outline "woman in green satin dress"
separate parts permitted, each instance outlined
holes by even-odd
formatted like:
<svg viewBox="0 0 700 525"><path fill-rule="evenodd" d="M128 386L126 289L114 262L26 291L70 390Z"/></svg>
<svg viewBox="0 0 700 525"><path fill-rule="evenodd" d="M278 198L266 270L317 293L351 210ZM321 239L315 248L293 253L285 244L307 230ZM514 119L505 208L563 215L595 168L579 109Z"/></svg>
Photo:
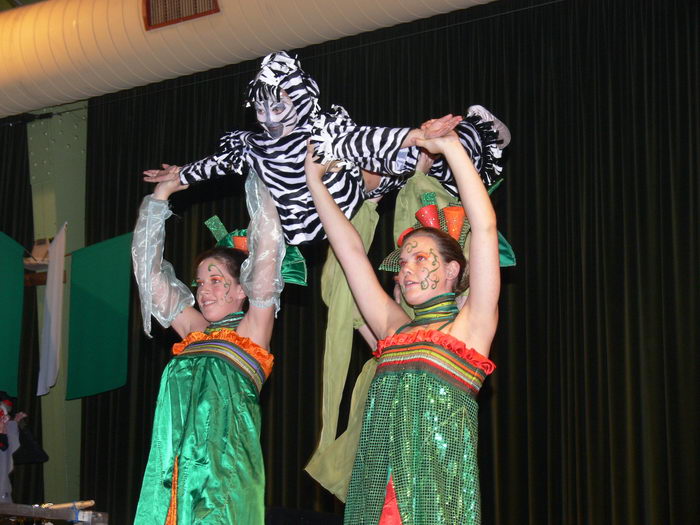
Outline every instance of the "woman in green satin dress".
<svg viewBox="0 0 700 525"><path fill-rule="evenodd" d="M254 195L248 239L249 254L230 248L215 248L199 255L196 268L196 302L186 286L175 278L171 265L162 259L165 221L170 215L168 200L172 193L187 188L175 178L156 184L153 195L143 199L131 252L141 298L145 332L150 335L150 317L155 317L164 327L171 326L184 340L173 347L174 356L163 372L154 419L152 442L135 520L136 524L232 524L261 525L264 521L264 469L260 440L261 417L258 396L263 383L271 371L273 359L268 349L282 285L280 266L284 253L281 226L268 192L253 173L246 186L249 196ZM246 300L250 305L243 313Z"/></svg>
<svg viewBox="0 0 700 525"><path fill-rule="evenodd" d="M449 117L423 124L424 138L416 138L416 144L431 153L443 155L453 171L464 210L470 224L469 271L460 245L447 234L433 228L420 228L402 238L398 283L406 302L415 308L413 321L381 287L355 230L336 205L321 181L326 167L315 163L312 150L306 160L307 183L334 251L343 268L360 311L378 340L377 371L369 389L358 448L345 507L345 524L465 524L478 525L481 520L476 450L478 433L476 395L485 377L495 368L488 356L497 325L500 281L496 217L488 195L472 161L451 129L462 119ZM461 311L456 308L454 296L469 285L470 292Z"/></svg>

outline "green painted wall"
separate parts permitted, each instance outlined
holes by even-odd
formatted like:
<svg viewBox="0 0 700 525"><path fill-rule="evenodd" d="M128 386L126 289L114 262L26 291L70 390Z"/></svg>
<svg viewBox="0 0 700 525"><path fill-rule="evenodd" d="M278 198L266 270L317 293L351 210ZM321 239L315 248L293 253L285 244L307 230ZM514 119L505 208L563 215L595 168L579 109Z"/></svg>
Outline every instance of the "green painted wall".
<svg viewBox="0 0 700 525"><path fill-rule="evenodd" d="M80 102L53 108L47 108L36 113L54 113L52 117L34 121L27 128L34 217L35 238L52 237L63 223L67 221L66 254L84 246L85 204L85 153L87 130L87 102ZM64 290L63 338L57 383L42 400L43 445L50 458L44 468L45 500L53 503L68 502L79 499L80 482L81 400L65 401L69 317L69 287L67 283ZM43 320L44 286L39 286L37 292L40 328ZM66 259L66 283L70 282L70 255Z"/></svg>

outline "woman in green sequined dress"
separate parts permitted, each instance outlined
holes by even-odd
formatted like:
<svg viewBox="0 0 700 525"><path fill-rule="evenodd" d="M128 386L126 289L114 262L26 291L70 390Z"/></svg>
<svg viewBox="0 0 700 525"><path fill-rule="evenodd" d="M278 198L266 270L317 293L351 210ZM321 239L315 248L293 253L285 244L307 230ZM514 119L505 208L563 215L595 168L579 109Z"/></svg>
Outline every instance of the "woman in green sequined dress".
<svg viewBox="0 0 700 525"><path fill-rule="evenodd" d="M361 313L378 339L377 370L367 397L360 440L347 496L345 512L345 524L466 524L475 525L481 523L477 453L477 394L486 376L495 368L488 356L497 325L500 284L498 244L495 213L476 169L455 134L444 127L455 126L460 117L438 123L443 129L430 129L437 121L429 121L421 128L434 138L416 139L416 144L431 153L444 155L454 173L464 210L471 226L469 271L460 245L446 233L433 228L420 228L403 237L398 281L405 300L414 307L415 317L412 321L399 305L383 290L364 251L361 240L321 183L325 167L316 163L310 150L306 165L308 185L333 248L345 272ZM469 286L470 292L461 311L456 308L455 295Z"/></svg>
<svg viewBox="0 0 700 525"><path fill-rule="evenodd" d="M187 188L176 181L160 182L142 204L132 246L134 270L140 293L145 332L150 335L151 315L165 327L171 326L184 339L173 347L174 356L163 371L154 420L152 442L135 520L135 524L230 524L261 525L264 521L264 469L260 440L261 421L259 392L272 367L273 358L268 349L282 285L280 266L284 253L281 226L269 194L253 173L246 185L251 215L248 239L249 256L240 250L218 247L201 254L196 263L196 301L186 286L176 279L171 265L163 260L164 222L171 214L167 201L172 193ZM246 299L250 303L247 312L242 311Z"/></svg>

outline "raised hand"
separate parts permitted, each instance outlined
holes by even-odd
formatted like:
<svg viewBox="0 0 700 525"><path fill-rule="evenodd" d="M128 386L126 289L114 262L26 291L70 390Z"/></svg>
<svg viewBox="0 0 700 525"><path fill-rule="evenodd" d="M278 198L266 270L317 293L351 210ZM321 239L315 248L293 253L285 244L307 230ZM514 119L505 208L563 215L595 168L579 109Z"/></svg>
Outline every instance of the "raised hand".
<svg viewBox="0 0 700 525"><path fill-rule="evenodd" d="M145 175L144 180L153 183L157 183L170 180L174 180L175 178L179 178L180 167L175 165L162 164L162 169L156 169L146 170L142 173Z"/></svg>
<svg viewBox="0 0 700 525"><path fill-rule="evenodd" d="M143 172L145 176L144 180L151 183L156 183L153 194L154 198L161 200L168 200L171 194L188 188L188 185L182 184L179 177L180 167L174 165L162 164L162 169L158 170L147 170Z"/></svg>
<svg viewBox="0 0 700 525"><path fill-rule="evenodd" d="M320 159L316 154L313 146L310 141L307 141L307 152L305 160L305 168L307 184L311 181L323 179L322 178L326 171L327 166L316 162Z"/></svg>
<svg viewBox="0 0 700 525"><path fill-rule="evenodd" d="M448 148L459 147L463 149L457 135L454 131L450 130L444 135L427 138L416 138L416 145L424 149L432 154L445 154Z"/></svg>
<svg viewBox="0 0 700 525"><path fill-rule="evenodd" d="M456 116L449 114L437 119L430 119L422 124L420 128L423 134L422 139L427 139L444 136L448 134L463 120L461 116Z"/></svg>
<svg viewBox="0 0 700 525"><path fill-rule="evenodd" d="M424 140L444 136L452 132L457 125L462 121L462 117L449 114L437 119L431 119L423 123L419 128L415 128L411 130L401 144L402 148L414 146L418 145L418 140Z"/></svg>

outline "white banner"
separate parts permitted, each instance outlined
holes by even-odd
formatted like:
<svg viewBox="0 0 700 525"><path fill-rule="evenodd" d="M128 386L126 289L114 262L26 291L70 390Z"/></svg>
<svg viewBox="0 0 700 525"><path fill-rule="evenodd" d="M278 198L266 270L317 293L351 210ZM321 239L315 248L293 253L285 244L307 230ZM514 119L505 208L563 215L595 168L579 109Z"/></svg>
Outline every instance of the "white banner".
<svg viewBox="0 0 700 525"><path fill-rule="evenodd" d="M58 371L62 331L63 295L64 288L65 248L66 223L64 223L55 236L49 248L49 261L46 285L42 334L39 351L40 355L40 366L37 390L37 396L45 395L56 382Z"/></svg>

